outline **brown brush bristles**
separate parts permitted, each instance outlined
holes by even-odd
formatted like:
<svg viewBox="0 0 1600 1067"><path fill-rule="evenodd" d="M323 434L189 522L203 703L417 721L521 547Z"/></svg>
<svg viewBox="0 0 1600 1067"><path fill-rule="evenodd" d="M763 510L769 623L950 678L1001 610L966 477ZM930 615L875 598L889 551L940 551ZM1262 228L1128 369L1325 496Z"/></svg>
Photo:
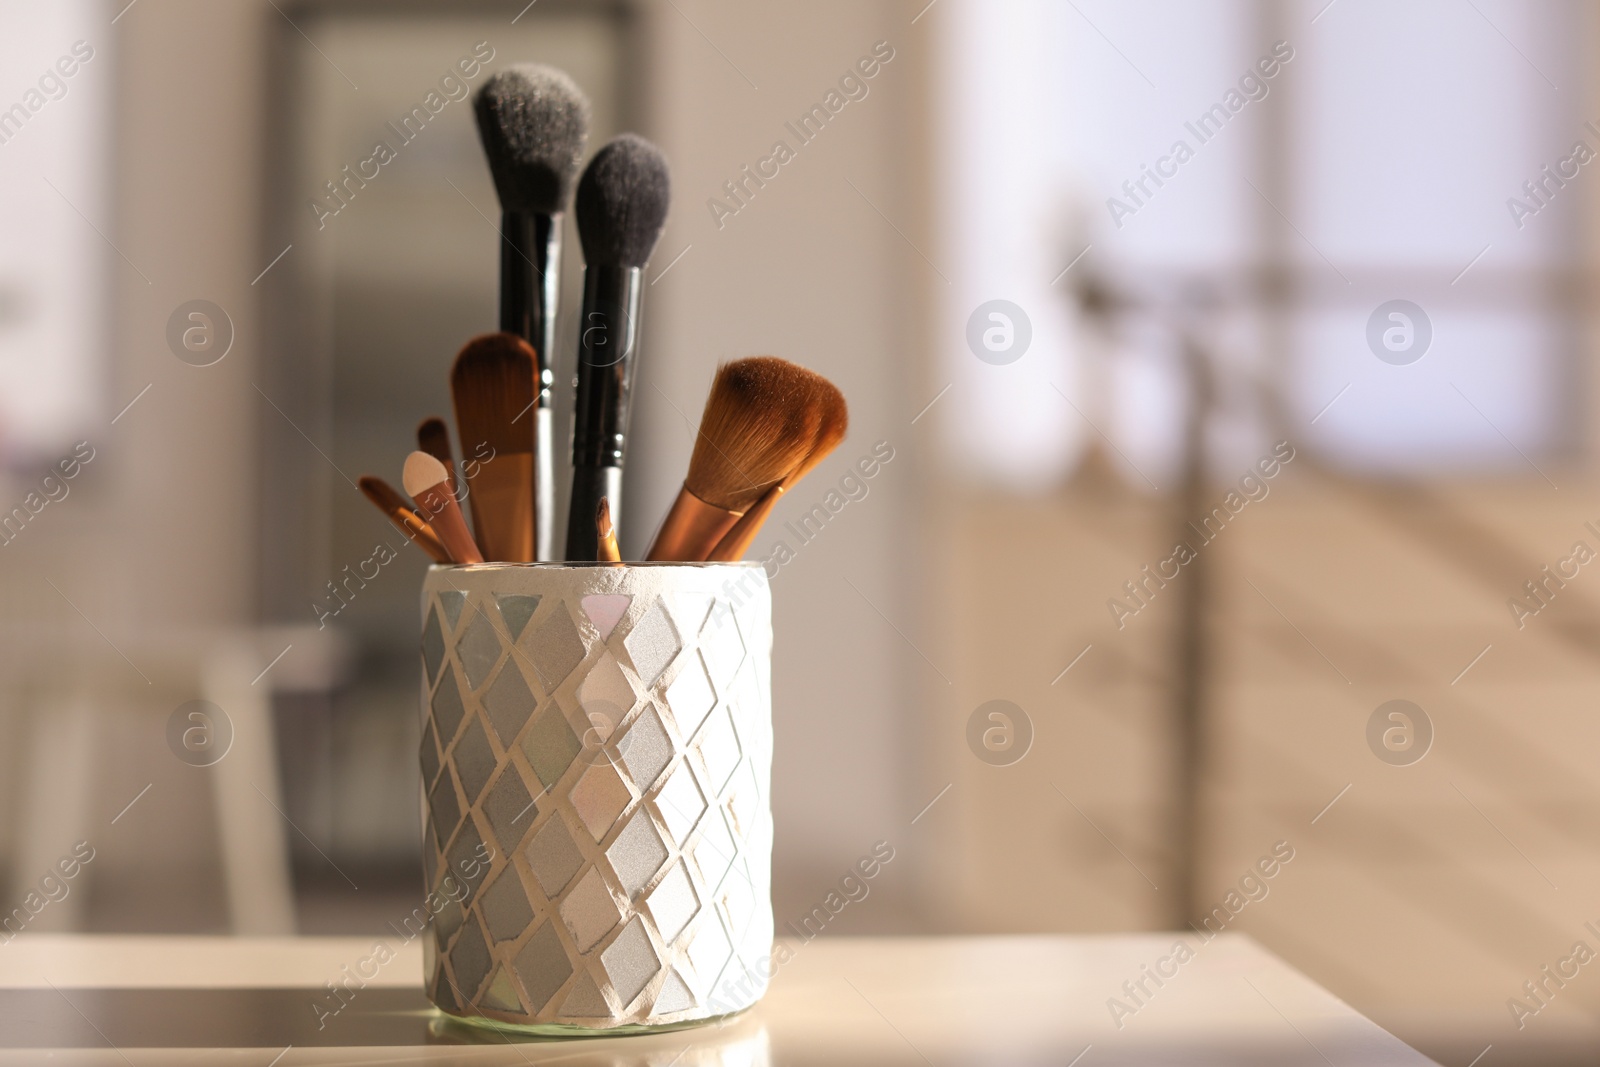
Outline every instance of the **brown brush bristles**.
<svg viewBox="0 0 1600 1067"><path fill-rule="evenodd" d="M793 471L813 446L823 415L826 380L806 369L776 357L764 356L738 360L719 367L706 404L685 482L686 489L702 501L727 511L742 512L756 501L766 489Z"/></svg>
<svg viewBox="0 0 1600 1067"><path fill-rule="evenodd" d="M765 493L747 509L705 558L714 562L730 562L743 558L782 494L791 489L836 448L843 441L848 429L848 409L842 393L829 382L819 376L817 380L821 415L816 435L807 453L779 485Z"/></svg>
<svg viewBox="0 0 1600 1067"><path fill-rule="evenodd" d="M422 421L417 428L417 439L419 449L435 457L444 465L450 477L450 484L453 492L459 492L456 467L453 459L448 428L443 419L437 416L430 416Z"/></svg>
<svg viewBox="0 0 1600 1067"><path fill-rule="evenodd" d="M793 472L784 479L785 488L791 488L826 458L844 439L848 431L848 408L843 395L837 387L820 376L816 376L820 395L819 402L821 414L818 430L809 451Z"/></svg>
<svg viewBox="0 0 1600 1067"><path fill-rule="evenodd" d="M464 462L488 457L478 453L485 443L496 454L533 452L535 415L530 407L534 399L535 351L524 339L508 333L493 333L474 338L461 349L451 371L451 389Z"/></svg>

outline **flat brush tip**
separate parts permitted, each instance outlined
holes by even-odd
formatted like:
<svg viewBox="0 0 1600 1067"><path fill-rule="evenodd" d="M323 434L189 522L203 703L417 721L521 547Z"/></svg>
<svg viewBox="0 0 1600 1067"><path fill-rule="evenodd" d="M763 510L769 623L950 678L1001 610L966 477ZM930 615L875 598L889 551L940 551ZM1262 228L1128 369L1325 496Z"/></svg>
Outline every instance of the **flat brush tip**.
<svg viewBox="0 0 1600 1067"><path fill-rule="evenodd" d="M406 492L414 498L421 493L447 481L448 477L446 469L436 458L421 451L413 451L408 455L403 468L402 481Z"/></svg>
<svg viewBox="0 0 1600 1067"><path fill-rule="evenodd" d="M526 372L531 374L536 358L535 351L525 339L509 332L497 332L477 336L468 341L457 354L452 367L452 376L456 377L465 372L496 368L519 373Z"/></svg>
<svg viewBox="0 0 1600 1067"><path fill-rule="evenodd" d="M533 451L535 416L530 413L535 400L536 359L533 348L523 339L507 332L480 336L468 342L457 356L451 372L451 387L462 454L472 456L482 444L498 452L521 453Z"/></svg>

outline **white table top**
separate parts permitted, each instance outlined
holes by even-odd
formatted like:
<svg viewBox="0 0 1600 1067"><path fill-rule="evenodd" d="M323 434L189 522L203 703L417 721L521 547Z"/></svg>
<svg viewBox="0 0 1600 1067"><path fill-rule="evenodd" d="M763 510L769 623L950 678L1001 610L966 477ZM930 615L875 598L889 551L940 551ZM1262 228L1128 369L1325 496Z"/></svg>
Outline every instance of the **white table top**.
<svg viewBox="0 0 1600 1067"><path fill-rule="evenodd" d="M724 1025L636 1037L516 1042L441 1025L421 995L421 947L389 939L399 955L319 1032L317 1002L327 1003L324 985L373 952L372 938L245 939L24 935L0 946L0 1063L119 1064L230 1064L283 1067L305 1064L539 1064L682 1067L824 1064L1031 1064L1080 1067L1146 1064L1370 1067L1432 1063L1243 935L1224 934L1203 945L1190 933L1193 958L1180 964L1170 957L1177 934L972 938L830 938L788 943L795 956L779 970L763 1003ZM1164 957L1162 985L1147 977L1136 1000L1122 988ZM1113 996L1130 1010L1113 1015Z"/></svg>

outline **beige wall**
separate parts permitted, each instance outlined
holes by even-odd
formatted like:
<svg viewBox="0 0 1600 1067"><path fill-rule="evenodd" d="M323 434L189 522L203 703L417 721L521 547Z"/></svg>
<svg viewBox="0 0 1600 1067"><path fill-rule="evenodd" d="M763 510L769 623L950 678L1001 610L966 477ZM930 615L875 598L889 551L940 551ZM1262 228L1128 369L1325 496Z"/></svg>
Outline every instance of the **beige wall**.
<svg viewBox="0 0 1600 1067"><path fill-rule="evenodd" d="M908 844L914 776L918 680L904 636L917 634L913 492L926 448L908 419L920 407L918 299L926 283L920 261L895 229L921 234L920 105L929 39L897 5L839 3L771 10L755 20L737 3L642 4L644 123L674 164L675 205L651 276L687 246L693 247L648 293L649 323L630 485L639 512L663 511L685 468L698 411L716 362L766 351L811 365L840 383L852 403L851 439L774 516L773 530L811 504L878 440L889 440L897 456L854 503L777 577L777 758L779 918L806 910L878 838ZM149 782L148 821L121 822L96 871L107 886L131 887L116 914L138 925L139 903L219 921L207 781L169 758L160 731L168 711L197 692L190 656L222 627L248 625L255 616L257 427L279 416L257 391L257 290L249 284L280 250L262 245L268 40L285 16L258 0L140 0L110 28L117 85L117 193L109 237L152 283L113 258L116 294L107 418L148 385L152 387L104 438L91 479L8 571L14 620L51 619L65 664L43 669L47 689L62 672L97 678L91 701L114 714L89 755L59 757L96 768L91 811L114 810ZM743 163L755 161L878 40L896 49L864 100L856 102L720 232L704 204ZM213 299L231 315L238 339L221 364L194 369L166 350L164 323L181 301ZM30 696L7 727L20 746L49 744ZM26 808L24 780L11 776L9 810ZM39 579L50 575L105 639ZM867 924L902 922L899 910L884 906ZM26 883L33 859L15 860L14 884Z"/></svg>
<svg viewBox="0 0 1600 1067"><path fill-rule="evenodd" d="M8 830L10 889L28 885L72 839L87 838L100 846L95 876L107 890L215 922L221 915L206 779L170 757L161 733L167 711L197 694L193 652L224 628L250 621L254 586L254 429L259 403L253 389L255 308L249 283L265 264L258 242L262 55L260 26L265 4L145 1L109 24L121 5L107 5L104 35L117 125L111 218L93 220L122 255L107 253L113 288L102 423L85 432L97 455L71 496L38 519L8 550L0 618L11 631L6 652L8 765L0 800ZM174 307L195 297L213 300L232 316L237 340L222 363L202 370L182 363L166 348L165 325ZM148 784L138 819L110 826L110 816ZM72 925L83 894L43 924ZM134 929L142 922L136 902L132 910L111 908ZM150 390L112 426L111 419L148 385Z"/></svg>

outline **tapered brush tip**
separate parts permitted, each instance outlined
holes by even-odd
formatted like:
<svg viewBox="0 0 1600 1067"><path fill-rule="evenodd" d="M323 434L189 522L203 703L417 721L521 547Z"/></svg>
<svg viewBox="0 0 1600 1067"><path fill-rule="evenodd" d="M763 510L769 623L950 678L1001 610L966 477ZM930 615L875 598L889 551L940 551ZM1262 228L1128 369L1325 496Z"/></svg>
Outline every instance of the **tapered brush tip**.
<svg viewBox="0 0 1600 1067"><path fill-rule="evenodd" d="M492 76L475 94L474 105L480 136L503 210L552 215L564 211L570 203L588 136L591 109L587 97L568 75L553 67L532 63L514 65Z"/></svg>
<svg viewBox="0 0 1600 1067"><path fill-rule="evenodd" d="M585 169L577 189L575 211L586 264L641 268L648 260L660 236L670 202L670 177L666 160L656 145L635 134L624 133L611 140L597 152Z"/></svg>
<svg viewBox="0 0 1600 1067"><path fill-rule="evenodd" d="M448 474L444 467L436 458L421 451L413 451L408 456L403 467L402 482L406 491L414 499L420 494L448 480Z"/></svg>
<svg viewBox="0 0 1600 1067"><path fill-rule="evenodd" d="M770 487L799 468L813 448L829 405L829 392L838 393L824 378L803 367L775 357L754 357L728 363L718 369L705 409L685 485L698 499L728 511L743 512Z"/></svg>

